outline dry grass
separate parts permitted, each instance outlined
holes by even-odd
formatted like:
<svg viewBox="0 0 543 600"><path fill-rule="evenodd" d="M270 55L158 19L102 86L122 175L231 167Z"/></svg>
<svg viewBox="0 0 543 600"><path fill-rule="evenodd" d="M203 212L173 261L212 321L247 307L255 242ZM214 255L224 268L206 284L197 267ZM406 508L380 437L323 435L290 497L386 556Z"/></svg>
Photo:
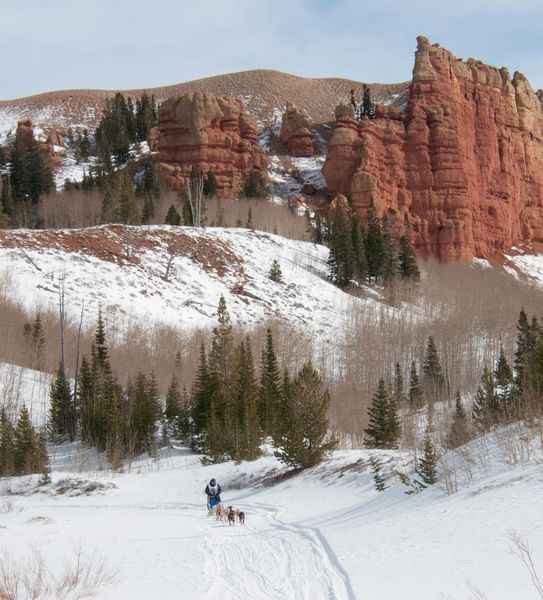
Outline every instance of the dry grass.
<svg viewBox="0 0 543 600"><path fill-rule="evenodd" d="M61 573L55 573L53 569L47 565L43 556L39 551L34 550L25 558L15 559L12 552L4 552L0 558L0 600L79 600L96 598L100 589L114 581L116 575L103 561L94 555L88 556L80 549L75 552L75 557Z"/></svg>
<svg viewBox="0 0 543 600"><path fill-rule="evenodd" d="M220 75L168 86L122 91L128 97L137 98L145 92L156 97L159 102L190 92L199 91L242 98L251 114L265 124L273 123L275 108L284 109L288 100L306 111L312 120L319 123L333 120L333 112L339 102L349 100L349 90L354 89L358 97L362 97L363 83L341 78L305 78L277 71L260 69ZM23 113L38 124L44 124L37 117L45 108L48 118L46 125L55 125L65 129L69 122L91 127L96 126L107 99L112 97L117 90L67 90L46 93L20 99L0 101L0 112ZM377 102L389 98L394 94L406 94L409 82L394 84L370 84L372 96Z"/></svg>

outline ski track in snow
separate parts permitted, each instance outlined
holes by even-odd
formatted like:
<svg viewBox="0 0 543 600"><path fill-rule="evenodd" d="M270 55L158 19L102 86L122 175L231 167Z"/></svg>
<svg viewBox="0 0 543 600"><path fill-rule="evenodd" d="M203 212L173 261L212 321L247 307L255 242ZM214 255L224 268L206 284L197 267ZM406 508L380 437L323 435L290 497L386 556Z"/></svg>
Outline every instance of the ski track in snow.
<svg viewBox="0 0 543 600"><path fill-rule="evenodd" d="M211 599L219 593L224 599L255 598L266 598L310 600L314 598L334 600L356 600L348 577L324 537L318 530L284 523L280 518L283 508L254 504L246 504L250 515L250 522L244 527L240 526L230 527L216 521L208 525L209 533L206 537L206 553L211 556L209 574L213 582L205 597Z"/></svg>

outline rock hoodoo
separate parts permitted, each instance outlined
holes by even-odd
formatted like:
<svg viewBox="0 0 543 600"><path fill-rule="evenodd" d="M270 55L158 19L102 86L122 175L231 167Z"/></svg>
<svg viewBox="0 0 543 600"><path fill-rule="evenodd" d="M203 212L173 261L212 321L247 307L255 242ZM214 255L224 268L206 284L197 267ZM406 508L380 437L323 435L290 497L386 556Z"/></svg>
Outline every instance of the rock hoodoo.
<svg viewBox="0 0 543 600"><path fill-rule="evenodd" d="M349 195L358 211L363 214L373 200L380 213L391 208L401 216L408 214L415 245L423 254L437 256L440 260L469 259L473 257L493 258L522 242L543 241L543 92L533 92L527 79L519 72L510 77L506 68L498 69L472 59L463 62L448 51L430 43L426 37L419 37L408 104L404 112L395 107L376 105L376 119L356 122L351 105L340 105L336 110L336 123L323 173L330 191Z"/></svg>
<svg viewBox="0 0 543 600"><path fill-rule="evenodd" d="M202 92L194 92L170 99L163 103L160 108L158 146L160 163L164 174L175 189L186 185L193 168L204 173L213 170L217 183L217 195L224 198L234 198L242 192L243 176L251 171L258 171L266 179L267 158L258 145L258 132L255 120L243 110L240 101L233 97L224 97Z"/></svg>
<svg viewBox="0 0 543 600"><path fill-rule="evenodd" d="M311 129L312 125L309 116L289 102L283 115L280 136L280 141L287 146L289 155L296 157L312 157L314 153L313 143Z"/></svg>

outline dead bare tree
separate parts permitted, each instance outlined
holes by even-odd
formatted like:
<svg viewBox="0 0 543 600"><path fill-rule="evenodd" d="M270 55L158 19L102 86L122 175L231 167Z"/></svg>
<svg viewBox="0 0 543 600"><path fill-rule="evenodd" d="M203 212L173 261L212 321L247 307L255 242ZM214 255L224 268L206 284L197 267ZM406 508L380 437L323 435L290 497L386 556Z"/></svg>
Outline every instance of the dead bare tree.
<svg viewBox="0 0 543 600"><path fill-rule="evenodd" d="M196 178L191 177L187 184L187 193L192 215L192 223L194 227L202 227L202 206L203 196L204 178L202 174L199 174Z"/></svg>
<svg viewBox="0 0 543 600"><path fill-rule="evenodd" d="M537 591L539 598L543 600L543 585L536 570L532 554L531 549L525 536L514 530L512 530L509 535L512 545L512 552L520 558L528 570L533 584Z"/></svg>

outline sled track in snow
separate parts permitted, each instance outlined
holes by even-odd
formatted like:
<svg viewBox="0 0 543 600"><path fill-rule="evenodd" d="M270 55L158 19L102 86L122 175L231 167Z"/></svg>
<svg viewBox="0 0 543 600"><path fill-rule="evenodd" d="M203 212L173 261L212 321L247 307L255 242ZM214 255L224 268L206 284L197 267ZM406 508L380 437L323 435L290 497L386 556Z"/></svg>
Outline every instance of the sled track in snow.
<svg viewBox="0 0 543 600"><path fill-rule="evenodd" d="M220 594L224 600L247 598L258 600L312 600L316 598L332 600L356 600L350 581L325 538L319 530L285 523L280 519L281 508L254 503L246 505L248 513L248 523L244 526L236 525L232 527L207 517L209 533L206 537L206 553L208 557L206 568L212 583L204 597L210 600Z"/></svg>

